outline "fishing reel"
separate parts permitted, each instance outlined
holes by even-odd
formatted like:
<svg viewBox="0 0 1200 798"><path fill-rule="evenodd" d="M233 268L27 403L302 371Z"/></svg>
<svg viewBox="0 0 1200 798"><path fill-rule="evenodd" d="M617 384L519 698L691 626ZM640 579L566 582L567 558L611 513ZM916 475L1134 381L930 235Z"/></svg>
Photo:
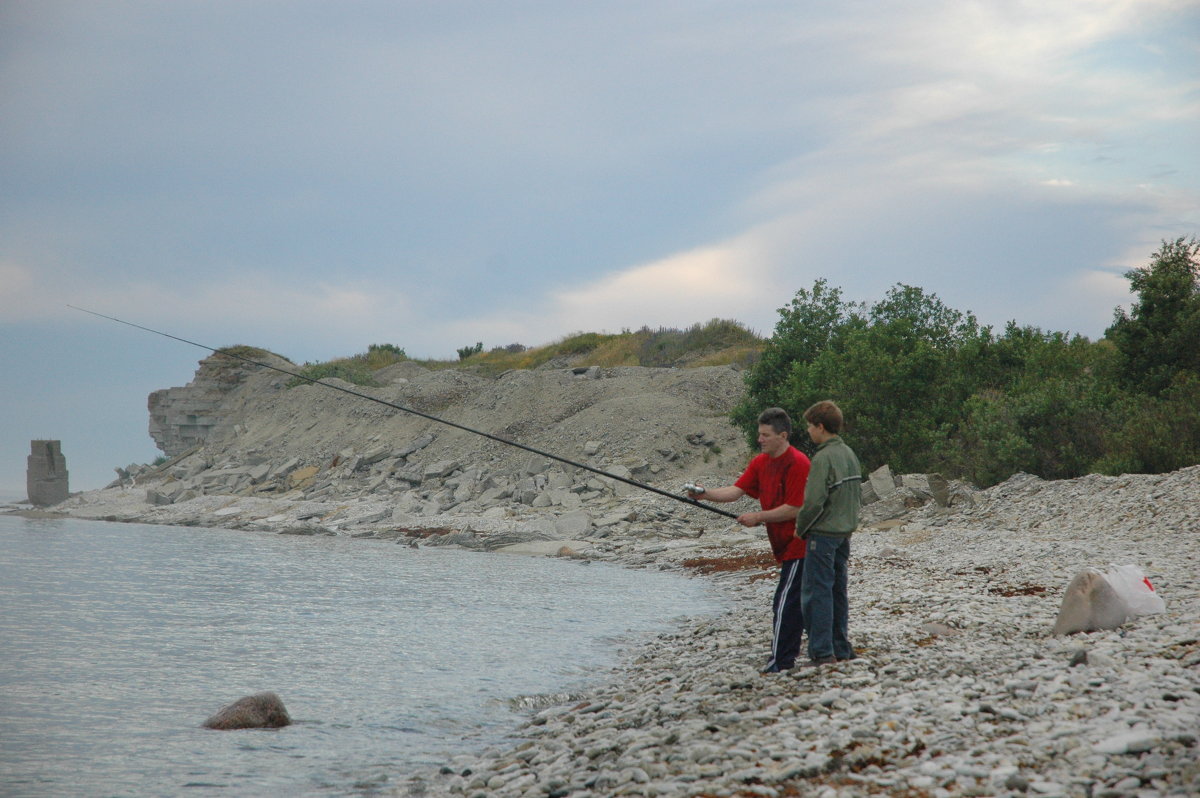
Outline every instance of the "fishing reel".
<svg viewBox="0 0 1200 798"><path fill-rule="evenodd" d="M693 482L689 482L682 486L682 490L692 496L705 492L705 488L702 486Z"/></svg>

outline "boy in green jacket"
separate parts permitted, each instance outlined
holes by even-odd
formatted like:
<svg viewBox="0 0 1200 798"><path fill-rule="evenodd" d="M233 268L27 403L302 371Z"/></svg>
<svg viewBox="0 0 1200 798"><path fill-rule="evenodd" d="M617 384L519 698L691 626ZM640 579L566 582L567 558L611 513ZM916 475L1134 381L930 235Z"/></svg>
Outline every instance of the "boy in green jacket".
<svg viewBox="0 0 1200 798"><path fill-rule="evenodd" d="M848 566L850 554L850 538L858 525L861 502L861 467L855 453L839 437L844 417L836 404L827 400L814 404L804 414L810 437L817 446L806 485L803 504L796 518L796 534L807 541L801 592L802 611L809 636L809 666L819 666L857 657L848 638Z"/></svg>

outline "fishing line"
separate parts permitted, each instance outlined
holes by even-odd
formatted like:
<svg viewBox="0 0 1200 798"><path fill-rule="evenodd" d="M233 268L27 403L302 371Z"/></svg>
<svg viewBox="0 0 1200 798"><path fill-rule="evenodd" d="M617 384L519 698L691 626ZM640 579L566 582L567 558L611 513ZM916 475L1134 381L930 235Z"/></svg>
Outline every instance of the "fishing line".
<svg viewBox="0 0 1200 798"><path fill-rule="evenodd" d="M347 388L318 380L229 351L212 347L134 323L72 305L66 306L85 313L158 335L290 376L297 379L371 401L442 424L471 433L594 473L662 496L730 518L738 518L736 514L624 477L606 472L591 466L489 433L474 429L467 426Z"/></svg>

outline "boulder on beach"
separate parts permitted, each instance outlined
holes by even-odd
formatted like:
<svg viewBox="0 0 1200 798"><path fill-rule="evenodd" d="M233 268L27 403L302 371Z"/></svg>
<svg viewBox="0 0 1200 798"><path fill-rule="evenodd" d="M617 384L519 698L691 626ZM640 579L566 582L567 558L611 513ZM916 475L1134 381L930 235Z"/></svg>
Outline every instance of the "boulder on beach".
<svg viewBox="0 0 1200 798"><path fill-rule="evenodd" d="M265 691L241 698L234 702L223 707L203 723L204 728L223 730L254 728L277 728L291 725L290 717L280 697L273 692Z"/></svg>
<svg viewBox="0 0 1200 798"><path fill-rule="evenodd" d="M1057 636L1083 631L1114 629L1124 624L1129 616L1129 609L1126 602L1114 589L1102 573L1090 568L1082 571L1075 576L1067 587L1052 633Z"/></svg>

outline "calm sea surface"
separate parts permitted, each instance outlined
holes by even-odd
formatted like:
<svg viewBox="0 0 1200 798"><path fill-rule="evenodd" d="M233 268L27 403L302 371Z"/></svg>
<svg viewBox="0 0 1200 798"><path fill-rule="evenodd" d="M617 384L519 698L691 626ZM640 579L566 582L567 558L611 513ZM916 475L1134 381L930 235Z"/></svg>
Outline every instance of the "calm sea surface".
<svg viewBox="0 0 1200 798"><path fill-rule="evenodd" d="M266 533L0 516L0 796L347 795L387 790L412 769L501 742L520 720L507 702L514 697L578 689L605 676L622 641L667 628L672 618L716 612L718 603L701 582L673 575L551 559L486 554L341 538L300 538ZM220 732L200 728L204 719L226 703L262 689L279 693L295 723L285 729Z"/></svg>

